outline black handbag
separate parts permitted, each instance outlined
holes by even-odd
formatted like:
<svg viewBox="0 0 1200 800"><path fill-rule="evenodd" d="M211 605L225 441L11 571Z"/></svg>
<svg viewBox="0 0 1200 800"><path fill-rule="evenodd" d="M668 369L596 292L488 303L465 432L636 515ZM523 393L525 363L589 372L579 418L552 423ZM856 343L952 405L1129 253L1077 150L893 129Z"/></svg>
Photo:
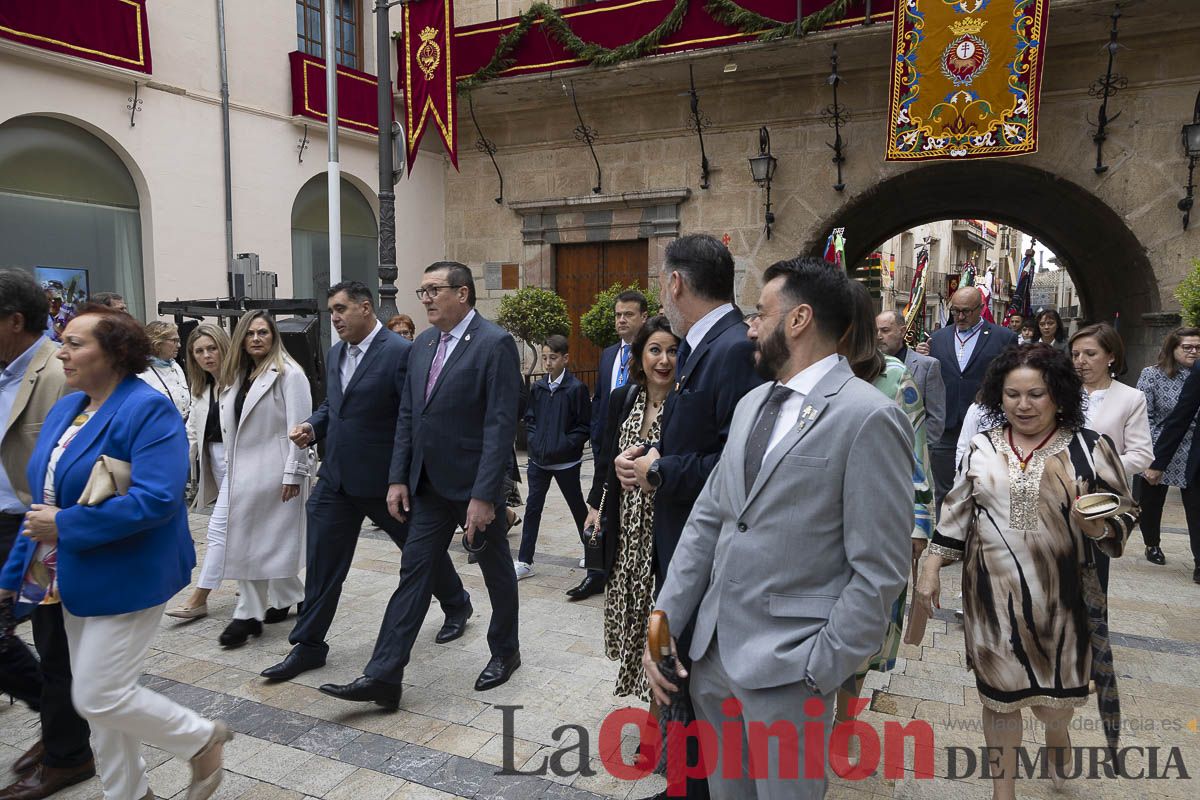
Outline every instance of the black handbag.
<svg viewBox="0 0 1200 800"><path fill-rule="evenodd" d="M599 511L600 524L584 529L583 538L585 567L589 570L602 571L606 569L604 562L604 556L606 533L604 529L604 508L607 497L607 486L605 486L602 496Z"/></svg>

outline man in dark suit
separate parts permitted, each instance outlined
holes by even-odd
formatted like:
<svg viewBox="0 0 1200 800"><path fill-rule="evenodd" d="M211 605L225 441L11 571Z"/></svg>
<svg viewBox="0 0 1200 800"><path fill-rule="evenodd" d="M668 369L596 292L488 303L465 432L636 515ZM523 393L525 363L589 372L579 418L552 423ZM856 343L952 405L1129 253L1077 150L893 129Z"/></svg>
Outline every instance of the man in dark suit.
<svg viewBox="0 0 1200 800"><path fill-rule="evenodd" d="M596 392L592 399L592 413L590 438L594 460L598 459L606 420L609 396L616 389L628 383L629 373L630 346L647 319L648 305L644 294L635 290L626 290L619 294L614 303L614 324L619 341L603 350L600 357L596 383Z"/></svg>
<svg viewBox="0 0 1200 800"><path fill-rule="evenodd" d="M622 485L655 489L654 566L656 589L661 589L688 516L724 449L735 409L742 397L762 382L754 367L755 344L750 340L743 313L733 304L735 270L732 256L726 246L710 235L687 235L668 244L665 264L659 276L663 311L675 333L683 339L678 351L675 386L662 411L661 442L648 448L634 447L617 456L614 463ZM692 662L687 654L693 629L690 625L678 633L680 659L689 670ZM706 780L688 779L687 798L709 797ZM698 755L694 740L689 740L688 763L696 763Z"/></svg>
<svg viewBox="0 0 1200 800"><path fill-rule="evenodd" d="M973 401L991 361L1008 346L1018 343L1016 335L1010 330L982 319L982 295L977 287L964 287L952 294L950 309L954 324L942 328L935 332L929 341L927 354L940 362L946 397L945 423L941 439L931 440L930 451L938 510L953 484L956 469L955 452L965 412Z"/></svg>
<svg viewBox="0 0 1200 800"><path fill-rule="evenodd" d="M317 483L307 503L308 523L305 602L288 640L295 646L284 661L262 671L263 677L285 681L324 664L328 650L325 638L336 611L342 587L349 571L364 518L370 518L403 550L409 527L389 514L386 501L396 424L411 348L408 340L383 327L376 318L370 289L360 282L345 281L330 288L328 302L332 324L341 340L331 348L327 360L327 398L310 418L294 427L289 436L301 448L324 440L325 451ZM440 643L460 637L473 608L448 555L432 564L432 588L446 614L446 623L436 637Z"/></svg>
<svg viewBox="0 0 1200 800"><path fill-rule="evenodd" d="M426 269L418 292L432 326L415 339L397 422L388 488L388 511L398 519L412 519L402 559L399 585L389 602L373 654L361 677L347 685L325 684L319 691L344 700L373 702L390 709L399 708L403 671L429 605L435 564L446 558L451 539L460 524L482 571L493 610L487 638L492 657L474 685L478 692L503 684L520 665L516 574L506 535L504 476L514 443L522 378L516 345L508 333L476 313L474 279L468 267L456 262L436 262Z"/></svg>

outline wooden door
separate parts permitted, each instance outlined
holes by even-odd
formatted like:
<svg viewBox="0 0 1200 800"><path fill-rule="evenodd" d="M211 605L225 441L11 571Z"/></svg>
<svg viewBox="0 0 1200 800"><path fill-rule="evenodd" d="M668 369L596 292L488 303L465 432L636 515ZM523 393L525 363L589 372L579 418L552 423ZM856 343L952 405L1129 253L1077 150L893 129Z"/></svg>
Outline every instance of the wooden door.
<svg viewBox="0 0 1200 800"><path fill-rule="evenodd" d="M572 326L570 341L570 365L573 372L594 389L599 350L581 334L579 318L593 306L597 294L613 284L647 286L648 273L648 242L644 240L624 241L577 244L561 244L555 246L555 290L566 301Z"/></svg>

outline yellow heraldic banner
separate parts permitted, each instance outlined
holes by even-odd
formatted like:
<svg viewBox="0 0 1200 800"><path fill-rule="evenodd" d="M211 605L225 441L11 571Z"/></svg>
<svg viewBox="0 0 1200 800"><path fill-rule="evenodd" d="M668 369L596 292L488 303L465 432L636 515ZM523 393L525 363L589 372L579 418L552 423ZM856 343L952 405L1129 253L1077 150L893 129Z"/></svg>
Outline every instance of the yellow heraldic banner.
<svg viewBox="0 0 1200 800"><path fill-rule="evenodd" d="M1037 152L1037 123L1049 0L902 0L896 4L894 31L894 59L891 76L886 160L893 161L959 159L1022 155Z"/></svg>

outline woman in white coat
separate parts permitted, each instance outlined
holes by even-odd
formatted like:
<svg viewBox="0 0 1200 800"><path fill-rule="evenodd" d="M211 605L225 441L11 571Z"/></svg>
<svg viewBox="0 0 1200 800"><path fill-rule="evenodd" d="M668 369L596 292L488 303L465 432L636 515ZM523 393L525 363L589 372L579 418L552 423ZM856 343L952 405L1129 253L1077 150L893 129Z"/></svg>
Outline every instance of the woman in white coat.
<svg viewBox="0 0 1200 800"><path fill-rule="evenodd" d="M286 354L277 328L270 315L260 310L242 316L232 338L231 350L221 373L226 387L220 397L220 420L227 464L227 533L222 577L238 581L240 593L233 620L218 639L223 646L235 647L262 633L262 623L270 611L275 622L286 617L289 607L302 601L305 592L298 575L305 558L306 503L309 485L309 450L296 447L288 437L289 428L311 416L310 385L302 369Z"/></svg>
<svg viewBox="0 0 1200 800"><path fill-rule="evenodd" d="M185 350L186 373L191 397L191 409L186 424L191 464L197 468L197 489L192 508L198 511L218 501L225 475L226 461L219 412L219 397L222 389L221 368L229 354L230 338L219 326L209 323L201 323L190 333ZM187 620L201 618L208 615L207 600L210 592L218 587L222 579L226 533L228 504L227 500L218 504L209 520L205 558L194 590L182 604L165 612L168 616Z"/></svg>
<svg viewBox="0 0 1200 800"><path fill-rule="evenodd" d="M1106 322L1081 328L1069 340L1069 353L1087 394L1086 415L1087 428L1106 435L1111 439L1130 483L1153 463L1154 450L1145 395L1141 391L1113 379L1125 371L1124 344L1118 332ZM1103 589L1107 594L1109 571L1109 557L1093 546L1098 578Z"/></svg>

